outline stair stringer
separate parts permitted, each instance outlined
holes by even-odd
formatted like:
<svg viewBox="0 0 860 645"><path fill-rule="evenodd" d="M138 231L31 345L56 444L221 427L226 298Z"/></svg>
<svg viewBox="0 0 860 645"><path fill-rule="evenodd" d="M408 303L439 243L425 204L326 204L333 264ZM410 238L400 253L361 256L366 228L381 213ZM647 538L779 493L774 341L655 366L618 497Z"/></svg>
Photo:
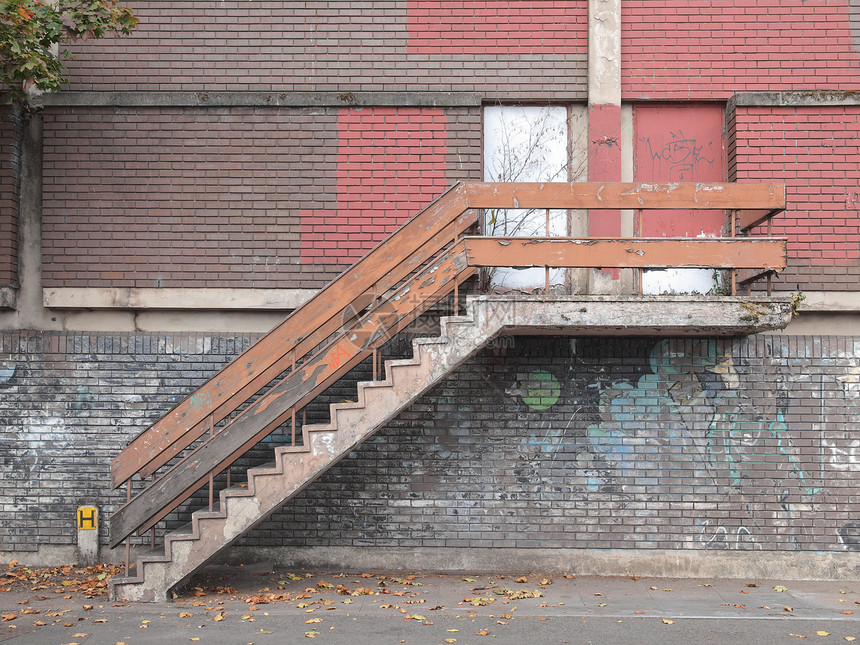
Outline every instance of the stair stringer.
<svg viewBox="0 0 860 645"><path fill-rule="evenodd" d="M218 504L211 510L205 509L193 512L190 524L165 536L164 550L143 555L137 559L136 576L114 578L110 584L111 598L135 601L164 601L171 589L180 584L218 553L264 520L390 420L473 355L503 328L507 316L482 298L467 300L467 316L442 317L439 337L414 339L412 358L385 361L385 380L358 383L356 402L331 404L331 422L303 426L303 445L275 448L275 462L249 469L247 488L236 486L221 491Z"/></svg>

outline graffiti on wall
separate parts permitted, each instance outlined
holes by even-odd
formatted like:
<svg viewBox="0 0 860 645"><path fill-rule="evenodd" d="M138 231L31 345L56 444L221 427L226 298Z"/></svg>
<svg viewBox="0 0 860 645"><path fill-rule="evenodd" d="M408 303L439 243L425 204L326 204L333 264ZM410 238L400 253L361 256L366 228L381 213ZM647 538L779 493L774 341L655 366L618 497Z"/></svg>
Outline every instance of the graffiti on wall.
<svg viewBox="0 0 860 645"><path fill-rule="evenodd" d="M848 550L860 550L860 522L845 511L847 490L827 489L835 474L860 471L860 442L849 428L858 421L858 366L853 356L830 362L841 365L843 370L826 370L813 376L794 373L787 364L773 361L773 368L751 367L714 340L666 339L654 343L640 376L633 377L595 365L578 365L574 354L568 380L580 379L574 386L547 369L519 374L504 394L515 398L537 419L529 425L535 429L522 443L524 449L539 450L549 457L575 444L577 471L572 477L585 491L623 496L632 505L666 496L687 502L693 514L702 509L694 524L688 525L683 539L690 548L729 549L763 549L763 542L795 549L811 548L821 535L815 528L839 518L829 538ZM815 379L818 422L793 410L793 399L813 388ZM835 418L832 409L845 409L847 417ZM591 390L592 406L582 397L582 390Z"/></svg>

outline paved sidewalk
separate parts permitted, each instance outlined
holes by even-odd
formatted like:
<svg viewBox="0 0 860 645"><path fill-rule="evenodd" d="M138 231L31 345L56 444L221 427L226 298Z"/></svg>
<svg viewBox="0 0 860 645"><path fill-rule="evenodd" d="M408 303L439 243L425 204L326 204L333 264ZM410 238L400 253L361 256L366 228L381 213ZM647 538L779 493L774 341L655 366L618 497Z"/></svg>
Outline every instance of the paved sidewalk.
<svg viewBox="0 0 860 645"><path fill-rule="evenodd" d="M757 580L725 580L581 577L571 578L530 573L498 575L464 573L443 575L412 572L335 572L275 571L261 564L242 567L210 567L197 577L182 595L168 603L109 603L104 597L91 599L59 589L32 591L18 588L0 597L0 640L13 644L164 645L168 643L233 644L330 643L388 643L466 645L510 643L634 643L638 645L694 642L745 643L817 642L828 643L860 641L860 583Z"/></svg>

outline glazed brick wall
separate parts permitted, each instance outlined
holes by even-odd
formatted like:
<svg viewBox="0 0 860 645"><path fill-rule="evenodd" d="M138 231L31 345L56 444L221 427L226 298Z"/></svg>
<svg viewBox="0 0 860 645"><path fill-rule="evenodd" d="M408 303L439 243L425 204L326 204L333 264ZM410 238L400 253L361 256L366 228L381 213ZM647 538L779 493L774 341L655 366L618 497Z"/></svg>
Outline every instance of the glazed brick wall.
<svg viewBox="0 0 860 645"><path fill-rule="evenodd" d="M860 1L849 0L623 0L622 5L622 95L625 100L650 99L686 100L726 99L735 91L757 91L819 88L831 90L860 90L858 44L860 40Z"/></svg>
<svg viewBox="0 0 860 645"><path fill-rule="evenodd" d="M832 107L739 107L729 118L729 180L741 182L777 181L786 183L789 208L773 220L772 235L788 237L789 266L776 284L778 288L789 290L856 290L860 281L860 166L860 106L836 106ZM755 234L763 234L767 227L760 227Z"/></svg>
<svg viewBox="0 0 860 645"><path fill-rule="evenodd" d="M380 0L371 3L267 0L257 2L193 0L138 0L132 4L141 22L131 37L74 44L75 58L68 63L71 90L341 91L477 91L494 100L533 99L536 95L557 100L584 99L586 90L587 0L542 0L526 3L512 0L424 2Z"/></svg>
<svg viewBox="0 0 860 645"><path fill-rule="evenodd" d="M45 111L43 231L44 287L210 287L263 288L322 287L339 273L338 266L352 262L363 249L420 209L457 180L480 178L481 114L479 108L422 109L152 108L50 108ZM349 226L372 211L381 213L369 238L356 246ZM324 249L325 261L309 250L314 236L327 236L335 243ZM410 148L405 139L424 149Z"/></svg>
<svg viewBox="0 0 860 645"><path fill-rule="evenodd" d="M77 542L74 521L76 506L98 504L104 520L125 501L125 490L110 490L110 462L131 438L167 412L257 338L192 334L150 335L102 335L62 333L7 332L0 335L3 359L0 363L0 497L0 551L35 551L42 545L73 545ZM106 540L107 522L101 525L101 539Z"/></svg>
<svg viewBox="0 0 860 645"><path fill-rule="evenodd" d="M17 286L18 224L19 200L19 188L21 129L21 122L16 109L11 106L0 106L0 286Z"/></svg>
<svg viewBox="0 0 860 645"><path fill-rule="evenodd" d="M245 545L287 546L448 547L726 549L835 551L860 550L860 527L856 489L858 446L851 428L860 418L860 392L857 387L860 346L858 338L756 337L734 341L635 339L506 339L472 359L333 468L245 539Z"/></svg>
<svg viewBox="0 0 860 645"><path fill-rule="evenodd" d="M860 420L860 337L758 336L735 340L503 337L462 366L243 540L261 546L339 546L726 549L837 551L860 550L857 491L858 445L853 429ZM105 518L124 501L124 492L109 490L109 462L136 433L153 422L250 344L256 337L196 334L93 334L16 332L1 334L0 422L0 551L33 551L42 545L74 545L74 510L77 505L98 503ZM348 380L326 393L329 402L353 398L355 388ZM267 461L272 441L245 460L248 464ZM408 352L406 340L398 337L387 350L390 356ZM172 527L188 519L187 506L168 522ZM323 405L309 410L308 422L321 420ZM356 377L367 379L366 364ZM236 466L233 481L242 481Z"/></svg>
<svg viewBox="0 0 860 645"><path fill-rule="evenodd" d="M342 109L338 119L339 148L337 162L337 208L329 211L301 211L301 258L303 263L318 264L352 264L447 188L447 142L445 113L442 109L376 108L361 110Z"/></svg>

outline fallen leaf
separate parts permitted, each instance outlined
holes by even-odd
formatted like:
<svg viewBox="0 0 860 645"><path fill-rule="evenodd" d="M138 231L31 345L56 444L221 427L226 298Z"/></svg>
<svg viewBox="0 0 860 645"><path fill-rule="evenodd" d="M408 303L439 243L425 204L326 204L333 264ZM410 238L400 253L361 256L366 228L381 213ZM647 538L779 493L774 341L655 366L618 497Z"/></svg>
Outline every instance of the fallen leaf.
<svg viewBox="0 0 860 645"><path fill-rule="evenodd" d="M323 619L319 618L313 618L304 622L307 624L310 624L321 623Z"/></svg>
<svg viewBox="0 0 860 645"><path fill-rule="evenodd" d="M320 634L320 632L313 630L305 632L305 637L308 638L314 638Z"/></svg>
<svg viewBox="0 0 860 645"><path fill-rule="evenodd" d="M841 614L848 615L850 615L854 613L854 612L849 610L847 611L842 611Z"/></svg>
<svg viewBox="0 0 860 645"><path fill-rule="evenodd" d="M34 626L43 626L47 624L44 621L38 620L33 622Z"/></svg>
<svg viewBox="0 0 860 645"><path fill-rule="evenodd" d="M471 583L477 582L477 580L473 578L463 578L463 581Z"/></svg>
<svg viewBox="0 0 860 645"><path fill-rule="evenodd" d="M552 584L552 580L547 578L545 578L541 580L540 585L550 585Z"/></svg>
<svg viewBox="0 0 860 645"><path fill-rule="evenodd" d="M84 638L88 636L88 633L76 633L72 635L75 638Z"/></svg>
<svg viewBox="0 0 860 645"><path fill-rule="evenodd" d="M823 630L819 630L815 633L819 636L828 636L831 634L828 632Z"/></svg>
<svg viewBox="0 0 860 645"><path fill-rule="evenodd" d="M2 617L2 622L6 622L14 620L17 618L17 614L3 614Z"/></svg>
<svg viewBox="0 0 860 645"><path fill-rule="evenodd" d="M644 614L645 612L641 610L636 610L635 609L634 614Z"/></svg>
<svg viewBox="0 0 860 645"><path fill-rule="evenodd" d="M489 635L489 631L485 630L481 630L477 632L476 631L476 635L485 636Z"/></svg>
<svg viewBox="0 0 860 645"><path fill-rule="evenodd" d="M447 632L452 633L460 632L459 631L459 629L448 629Z"/></svg>
<svg viewBox="0 0 860 645"><path fill-rule="evenodd" d="M25 609L24 609L22 613L25 614L41 614L40 610L36 610L29 608ZM852 612L847 612L850 613L854 613Z"/></svg>
<svg viewBox="0 0 860 645"><path fill-rule="evenodd" d="M517 578L514 581L514 582L519 583L527 583L528 581L526 577L524 576Z"/></svg>
<svg viewBox="0 0 860 645"><path fill-rule="evenodd" d="M198 641L201 639L198 637L192 637L188 639L191 641Z"/></svg>
<svg viewBox="0 0 860 645"><path fill-rule="evenodd" d="M108 621L107 619L101 618L100 619L96 619L92 622L95 623L107 623Z"/></svg>
<svg viewBox="0 0 860 645"><path fill-rule="evenodd" d="M598 607L606 607L607 605L607 603L599 603Z"/></svg>
<svg viewBox="0 0 860 645"><path fill-rule="evenodd" d="M444 639L444 642L449 644L457 642L457 639L455 638L446 638L448 639Z"/></svg>
<svg viewBox="0 0 860 645"><path fill-rule="evenodd" d="M665 624L669 625L674 624L674 621L670 619L666 618L663 618L662 621Z"/></svg>
<svg viewBox="0 0 860 645"><path fill-rule="evenodd" d="M770 607L765 605L762 605L760 608L768 610L770 609Z"/></svg>
<svg viewBox="0 0 860 645"><path fill-rule="evenodd" d="M847 641L852 642L856 640L856 638L852 636L851 636L844 637L844 640Z"/></svg>
<svg viewBox="0 0 860 645"><path fill-rule="evenodd" d="M777 585L772 588L772 590L779 592L785 592L789 589L786 586L782 585Z"/></svg>
<svg viewBox="0 0 860 645"><path fill-rule="evenodd" d="M793 612L793 608L790 606L784 606L784 608L783 609L788 612Z"/></svg>
<svg viewBox="0 0 860 645"><path fill-rule="evenodd" d="M565 574L564 577L566 579L575 579L575 576L571 574Z"/></svg>
<svg viewBox="0 0 860 645"><path fill-rule="evenodd" d="M788 635L795 637L804 639L808 637L807 636L798 634L791 633Z"/></svg>
<svg viewBox="0 0 860 645"><path fill-rule="evenodd" d="M188 612L181 612L178 616L182 618L193 617L193 614Z"/></svg>
<svg viewBox="0 0 860 645"><path fill-rule="evenodd" d="M214 616L213 620L217 622L223 621L226 615L222 612L220 612Z"/></svg>

